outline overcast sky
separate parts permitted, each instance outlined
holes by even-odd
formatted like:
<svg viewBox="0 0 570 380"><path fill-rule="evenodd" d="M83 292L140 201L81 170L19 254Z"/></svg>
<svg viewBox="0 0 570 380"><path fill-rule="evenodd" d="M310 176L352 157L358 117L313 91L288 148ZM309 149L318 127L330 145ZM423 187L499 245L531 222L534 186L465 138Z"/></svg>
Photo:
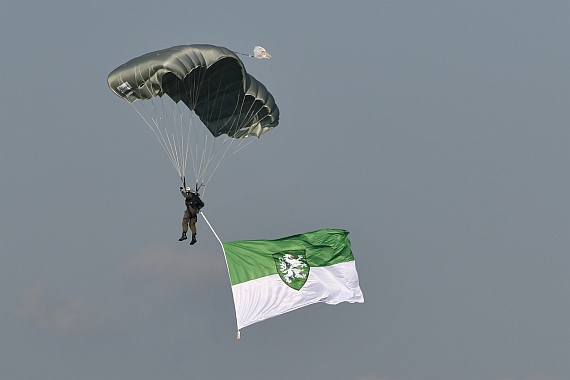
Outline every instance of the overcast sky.
<svg viewBox="0 0 570 380"><path fill-rule="evenodd" d="M2 0L0 7L0 121L0 380L190 379L447 380L570 380L570 170L569 1L266 1ZM202 218L198 222L198 245L177 242L184 206L176 173L154 136L131 107L108 89L107 74L135 56L176 45L206 42L249 54L256 44L268 48L272 60L244 59L247 70L269 88L282 112L279 126L223 163L207 187L205 214L222 240L271 239L323 228L349 229L365 304L314 305L244 328L238 341L230 285L221 247Z"/></svg>

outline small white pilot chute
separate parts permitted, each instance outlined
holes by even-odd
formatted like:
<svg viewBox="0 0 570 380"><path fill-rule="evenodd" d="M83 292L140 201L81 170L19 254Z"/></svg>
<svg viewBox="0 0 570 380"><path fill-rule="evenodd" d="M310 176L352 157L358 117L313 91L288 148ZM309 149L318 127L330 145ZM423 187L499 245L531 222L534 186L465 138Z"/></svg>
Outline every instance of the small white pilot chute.
<svg viewBox="0 0 570 380"><path fill-rule="evenodd" d="M271 55L266 51L266 49L260 46L255 46L253 50L254 55L234 51L234 53L245 56L258 59L270 59Z"/></svg>
<svg viewBox="0 0 570 380"><path fill-rule="evenodd" d="M266 49L260 46L255 46L254 51L254 57L258 59L270 59L271 57L271 56L266 50Z"/></svg>

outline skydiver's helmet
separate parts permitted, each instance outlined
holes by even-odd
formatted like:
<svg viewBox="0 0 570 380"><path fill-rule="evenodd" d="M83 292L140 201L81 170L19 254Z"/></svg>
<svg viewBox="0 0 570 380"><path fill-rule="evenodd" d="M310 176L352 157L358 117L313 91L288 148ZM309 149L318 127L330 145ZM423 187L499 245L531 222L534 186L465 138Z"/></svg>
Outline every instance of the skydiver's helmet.
<svg viewBox="0 0 570 380"><path fill-rule="evenodd" d="M200 196L199 195L199 193L195 190L190 187L186 187L186 193L190 193L196 195Z"/></svg>

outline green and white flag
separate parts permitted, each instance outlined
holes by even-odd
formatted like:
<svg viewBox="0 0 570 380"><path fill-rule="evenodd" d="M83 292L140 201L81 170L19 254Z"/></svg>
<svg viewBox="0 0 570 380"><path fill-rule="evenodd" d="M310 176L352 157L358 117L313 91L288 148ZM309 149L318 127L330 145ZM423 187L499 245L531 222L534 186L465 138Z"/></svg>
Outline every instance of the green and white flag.
<svg viewBox="0 0 570 380"><path fill-rule="evenodd" d="M236 312L238 330L254 323L318 302L337 304L341 302L360 303L364 302L347 231L336 229L324 229L274 240L256 240L225 242L223 244L231 282Z"/></svg>

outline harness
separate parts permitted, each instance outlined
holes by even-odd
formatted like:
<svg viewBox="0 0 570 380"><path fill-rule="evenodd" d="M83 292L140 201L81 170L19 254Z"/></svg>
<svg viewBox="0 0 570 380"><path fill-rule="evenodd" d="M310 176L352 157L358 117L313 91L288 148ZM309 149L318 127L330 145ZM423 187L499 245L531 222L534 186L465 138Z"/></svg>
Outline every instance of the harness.
<svg viewBox="0 0 570 380"><path fill-rule="evenodd" d="M198 211L198 213L200 209L203 205L203 203L197 196L193 195L192 196L185 198L185 205L187 206L188 214L189 212L191 218L197 218L197 211L196 213L192 213L191 208Z"/></svg>

